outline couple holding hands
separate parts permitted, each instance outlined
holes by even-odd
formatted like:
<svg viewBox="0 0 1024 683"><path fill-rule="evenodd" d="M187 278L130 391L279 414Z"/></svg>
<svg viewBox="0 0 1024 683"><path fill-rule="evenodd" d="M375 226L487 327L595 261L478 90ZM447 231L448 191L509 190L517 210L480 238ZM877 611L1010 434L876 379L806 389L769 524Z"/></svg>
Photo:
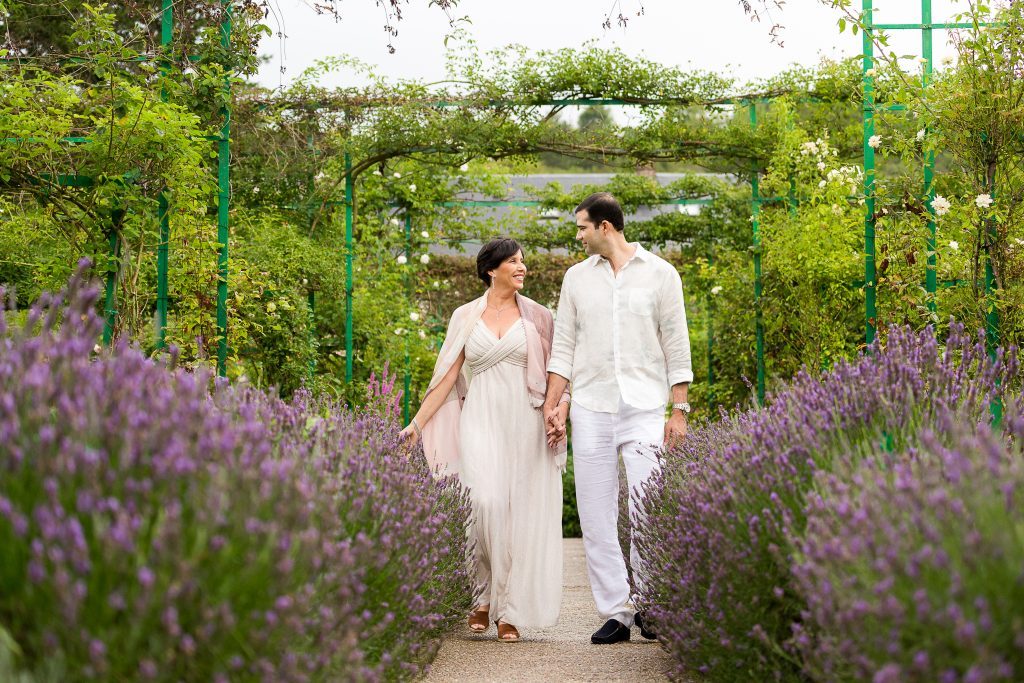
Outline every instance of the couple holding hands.
<svg viewBox="0 0 1024 683"><path fill-rule="evenodd" d="M470 492L478 605L469 618L469 628L482 633L495 621L499 641L514 642L521 638L517 627L540 628L556 625L561 601L562 557L561 535L562 477L566 460L566 421L571 418L576 496L590 581L599 616L607 622L590 638L595 645L627 641L634 623L646 639L656 637L633 607L629 579L617 532L620 454L631 491L658 471L661 448L686 437L687 389L693 378L681 280L674 267L638 244L625 241L623 209L609 193L596 193L575 208L578 236L589 258L571 267L564 277L556 316L543 306L519 294L527 272L519 243L505 237L490 241L477 255L477 272L488 288L483 296L455 310L421 407L401 436L411 440L422 438L426 459L439 476L455 474ZM634 585L641 587L642 560L631 543ZM666 403L670 398L673 410L666 422ZM638 523L632 502L629 515Z"/></svg>

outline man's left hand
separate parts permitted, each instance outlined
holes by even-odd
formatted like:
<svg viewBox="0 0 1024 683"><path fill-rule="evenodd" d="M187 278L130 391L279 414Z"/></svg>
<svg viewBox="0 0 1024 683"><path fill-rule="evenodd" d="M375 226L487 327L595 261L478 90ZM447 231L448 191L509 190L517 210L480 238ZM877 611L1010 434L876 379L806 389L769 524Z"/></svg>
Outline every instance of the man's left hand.
<svg viewBox="0 0 1024 683"><path fill-rule="evenodd" d="M665 425L664 436L664 448L670 449L681 445L685 438L687 431L687 417L682 411L674 410Z"/></svg>

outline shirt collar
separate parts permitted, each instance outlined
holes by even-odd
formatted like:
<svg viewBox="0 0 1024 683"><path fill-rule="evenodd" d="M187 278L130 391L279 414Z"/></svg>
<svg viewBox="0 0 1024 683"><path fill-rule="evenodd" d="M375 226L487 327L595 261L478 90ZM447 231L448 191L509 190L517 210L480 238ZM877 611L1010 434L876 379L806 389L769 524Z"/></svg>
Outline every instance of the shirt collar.
<svg viewBox="0 0 1024 683"><path fill-rule="evenodd" d="M634 253L627 262L628 263L634 259L638 259L642 261L647 261L652 254L647 250L638 242L628 243L636 248L635 249ZM607 259L599 255L595 255L592 265L595 267L599 267L602 263L608 263Z"/></svg>

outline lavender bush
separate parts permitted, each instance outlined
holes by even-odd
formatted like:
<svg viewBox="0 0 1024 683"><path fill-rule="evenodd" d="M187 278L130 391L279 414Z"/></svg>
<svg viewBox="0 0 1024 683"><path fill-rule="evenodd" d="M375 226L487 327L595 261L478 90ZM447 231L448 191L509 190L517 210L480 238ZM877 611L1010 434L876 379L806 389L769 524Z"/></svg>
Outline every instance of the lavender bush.
<svg viewBox="0 0 1024 683"><path fill-rule="evenodd" d="M841 363L826 375L799 374L765 409L737 412L693 431L681 448L667 455L662 474L648 486L640 509L650 518L637 539L647 561L645 594L641 599L676 664L676 676L696 669L716 680L798 680L808 676L793 629L807 617L808 603L794 579L795 546L806 530L807 498L820 474L835 471L838 462L849 467L880 451L898 453L918 447L925 432L971 431L990 420L990 404L1016 385L1017 365L1013 357L989 360L982 341L965 335L961 326L952 325L945 349L938 345L931 329L917 333L901 328L890 329L885 346L877 344L855 362Z"/></svg>
<svg viewBox="0 0 1024 683"><path fill-rule="evenodd" d="M435 484L421 461L399 448L388 383L377 384L377 402L392 409L355 415L301 393L290 404L260 392L221 385L210 391L210 378L152 361L124 345L109 354L93 349L102 324L95 314L96 291L83 284L82 268L64 295L43 298L16 327L0 314L0 642L8 668L46 680L304 680L405 678L422 671L433 655L442 632L471 606L464 547L469 503L453 482Z"/></svg>
<svg viewBox="0 0 1024 683"><path fill-rule="evenodd" d="M994 434L985 426L956 435L952 445L926 432L921 447L902 454L866 460L850 472L822 475L819 490L810 495L805 538L796 540L799 553L793 570L797 589L807 602L806 622L798 627L796 641L808 669L818 680L939 681L946 683L1024 680L1024 475L1021 441L1024 424L1016 405L1006 423L1004 434Z"/></svg>

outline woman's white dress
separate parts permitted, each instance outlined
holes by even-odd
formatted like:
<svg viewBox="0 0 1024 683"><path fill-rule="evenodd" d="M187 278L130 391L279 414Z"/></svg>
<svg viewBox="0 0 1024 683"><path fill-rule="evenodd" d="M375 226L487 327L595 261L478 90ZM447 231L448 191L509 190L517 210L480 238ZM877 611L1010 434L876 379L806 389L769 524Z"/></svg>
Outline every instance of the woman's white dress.
<svg viewBox="0 0 1024 683"><path fill-rule="evenodd" d="M556 625L561 599L562 567L561 528L562 489L561 475L547 446L542 410L531 407L526 381L526 336L522 319L499 339L480 320L475 326L465 344L465 360L472 377L461 415L460 479L470 492L474 515L471 537L475 544L478 588L483 592L478 604L490 604L490 621L501 620L519 627L544 627Z"/></svg>

